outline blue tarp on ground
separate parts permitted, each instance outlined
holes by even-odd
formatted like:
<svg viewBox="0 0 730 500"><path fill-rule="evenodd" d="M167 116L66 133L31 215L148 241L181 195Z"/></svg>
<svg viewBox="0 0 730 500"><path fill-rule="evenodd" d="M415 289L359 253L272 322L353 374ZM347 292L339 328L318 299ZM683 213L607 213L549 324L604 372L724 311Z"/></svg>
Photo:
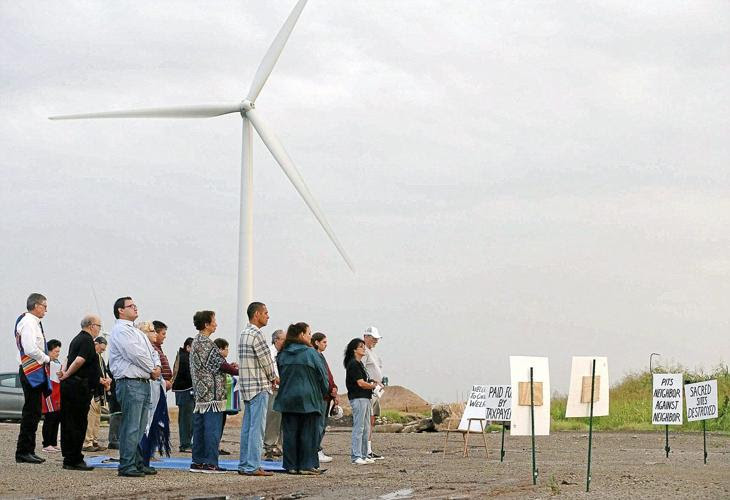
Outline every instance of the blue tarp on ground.
<svg viewBox="0 0 730 500"><path fill-rule="evenodd" d="M151 466L158 469L169 469L188 470L191 464L191 458L181 457L172 457L168 458L164 457L150 463ZM91 457L87 456L85 460L88 465L100 468L118 468L118 461L104 463L104 461L109 459L109 456L95 456ZM283 471L282 462L266 461L261 461L261 467L265 470L274 472ZM238 469L238 460L219 460L220 467L234 471Z"/></svg>

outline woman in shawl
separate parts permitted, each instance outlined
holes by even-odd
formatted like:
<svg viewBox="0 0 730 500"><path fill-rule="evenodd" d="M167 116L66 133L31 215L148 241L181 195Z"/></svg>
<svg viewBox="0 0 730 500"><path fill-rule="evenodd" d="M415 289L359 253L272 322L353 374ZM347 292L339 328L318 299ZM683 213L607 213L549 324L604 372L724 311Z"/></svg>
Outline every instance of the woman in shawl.
<svg viewBox="0 0 730 500"><path fill-rule="evenodd" d="M238 375L238 364L227 364L215 343L210 339L210 335L215 332L217 325L214 311L197 311L192 320L198 332L193 341L190 356L190 368L195 398L195 407L193 411L193 442L190 472L213 473L223 473L227 471L218 465L219 448L222 426L222 417L226 409L225 374Z"/></svg>
<svg viewBox="0 0 730 500"><path fill-rule="evenodd" d="M150 402L148 410L148 420L145 432L140 442L144 464L149 467L150 460L156 451L170 457L170 428L165 391L164 381L161 377L156 380L150 379ZM152 323L146 321L138 324L138 328L145 334L153 345L157 339L157 334ZM157 366L160 366L159 355L153 349L153 358Z"/></svg>

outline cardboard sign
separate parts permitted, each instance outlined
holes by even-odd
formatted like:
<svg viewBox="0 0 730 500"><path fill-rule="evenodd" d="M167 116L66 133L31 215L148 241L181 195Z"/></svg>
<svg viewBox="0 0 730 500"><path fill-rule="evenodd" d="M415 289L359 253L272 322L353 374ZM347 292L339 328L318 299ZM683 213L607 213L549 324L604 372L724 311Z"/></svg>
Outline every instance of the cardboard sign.
<svg viewBox="0 0 730 500"><path fill-rule="evenodd" d="M511 412L511 387L508 385L474 385L472 388L459 424L459 430L466 431L468 424L468 419L473 418L495 421L506 421L510 420ZM478 422L472 420L471 425L470 432L481 432L481 428ZM483 423L486 428L486 422Z"/></svg>
<svg viewBox="0 0 730 500"><path fill-rule="evenodd" d="M572 362L570 382L566 412L566 417L590 417L590 404L593 360L596 359L595 378L593 386L593 416L604 416L609 414L609 383L607 358L596 356L573 356Z"/></svg>
<svg viewBox="0 0 730 500"><path fill-rule="evenodd" d="M682 410L682 396L683 378L682 374L653 374L652 405L652 424L659 425L682 425L683 421Z"/></svg>
<svg viewBox="0 0 730 500"><path fill-rule="evenodd" d="M696 421L718 418L718 403L717 380L707 381L684 385L685 391L687 418L688 421Z"/></svg>
<svg viewBox="0 0 730 500"><path fill-rule="evenodd" d="M533 385L537 396L538 391L537 383L542 383L542 405L538 406L533 405L535 435L549 435L550 427L550 401L551 397L549 375L549 365L548 358L540 357L510 356L510 365L512 394L518 396L511 399L511 420L510 435L527 436L531 434L531 407L529 403L529 396L530 368L533 368ZM522 391L527 393L527 405L521 405L519 399L519 391L520 383L527 383L527 389Z"/></svg>

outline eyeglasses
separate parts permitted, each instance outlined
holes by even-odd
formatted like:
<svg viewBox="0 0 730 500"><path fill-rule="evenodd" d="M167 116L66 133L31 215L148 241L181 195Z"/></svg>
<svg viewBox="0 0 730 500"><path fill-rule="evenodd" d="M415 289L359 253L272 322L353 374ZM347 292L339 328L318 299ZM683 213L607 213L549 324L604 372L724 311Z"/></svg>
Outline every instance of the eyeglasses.
<svg viewBox="0 0 730 500"><path fill-rule="evenodd" d="M130 304L123 307L124 308L130 308L137 309L137 305L135 304Z"/></svg>

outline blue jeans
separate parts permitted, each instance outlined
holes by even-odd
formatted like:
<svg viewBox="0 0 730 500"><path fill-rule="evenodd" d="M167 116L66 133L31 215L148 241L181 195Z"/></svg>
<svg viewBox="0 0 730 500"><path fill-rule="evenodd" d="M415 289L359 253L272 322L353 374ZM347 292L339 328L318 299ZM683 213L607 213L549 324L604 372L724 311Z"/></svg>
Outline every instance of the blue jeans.
<svg viewBox="0 0 730 500"><path fill-rule="evenodd" d="M244 416L241 429L240 446L240 453L238 470L249 473L259 469L261 464L261 458L263 447L263 437L266 421L266 416L269 393L263 390L250 400L244 402Z"/></svg>
<svg viewBox="0 0 730 500"><path fill-rule="evenodd" d="M218 465L219 450L223 413L214 411L210 411L203 413L193 413L193 433L192 456L192 463L199 464L203 464Z"/></svg>
<svg viewBox="0 0 730 500"><path fill-rule="evenodd" d="M350 400L353 417L352 437L351 446L351 460L354 461L359 458L367 458L367 451L368 437L370 428L371 404L371 400L364 398L358 398Z"/></svg>
<svg viewBox="0 0 730 500"><path fill-rule="evenodd" d="M176 404L179 408L178 419L180 445L180 449L187 449L191 448L193 431L193 412L195 405L194 395L192 389L184 391L175 391Z"/></svg>
<svg viewBox="0 0 730 500"><path fill-rule="evenodd" d="M148 381L142 380L121 378L116 381L116 395L122 409L121 422L119 432L119 446L120 460L118 470L120 474L136 471L141 471L143 466L143 457L138 446L146 428L148 417L148 410L150 398L150 385Z"/></svg>

